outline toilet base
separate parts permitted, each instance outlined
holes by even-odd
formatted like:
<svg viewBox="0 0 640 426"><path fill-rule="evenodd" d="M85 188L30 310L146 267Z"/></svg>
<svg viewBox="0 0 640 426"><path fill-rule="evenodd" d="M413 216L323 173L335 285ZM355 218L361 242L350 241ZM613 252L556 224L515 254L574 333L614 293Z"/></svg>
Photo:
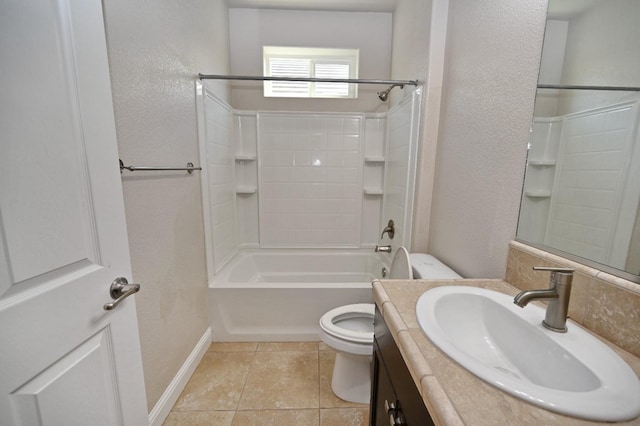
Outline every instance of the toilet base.
<svg viewBox="0 0 640 426"><path fill-rule="evenodd" d="M368 355L355 355L337 351L332 378L332 389L335 395L342 399L350 402L366 404L370 402L371 383L370 370L370 364L373 356Z"/></svg>

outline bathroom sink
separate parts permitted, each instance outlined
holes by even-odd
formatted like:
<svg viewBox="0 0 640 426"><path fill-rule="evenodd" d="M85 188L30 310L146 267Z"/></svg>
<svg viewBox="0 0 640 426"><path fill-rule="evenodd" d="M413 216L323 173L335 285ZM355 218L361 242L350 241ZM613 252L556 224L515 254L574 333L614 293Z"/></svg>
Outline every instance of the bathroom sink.
<svg viewBox="0 0 640 426"><path fill-rule="evenodd" d="M545 309L531 304L522 309L514 304L512 296L481 288L460 286L436 287L422 294L416 305L418 323L428 338L446 354L475 375L494 386L516 397L552 411L586 419L604 421L620 421L632 419L640 415L640 380L630 367L609 347L574 323L568 322L566 333L553 332L540 325L545 316Z"/></svg>

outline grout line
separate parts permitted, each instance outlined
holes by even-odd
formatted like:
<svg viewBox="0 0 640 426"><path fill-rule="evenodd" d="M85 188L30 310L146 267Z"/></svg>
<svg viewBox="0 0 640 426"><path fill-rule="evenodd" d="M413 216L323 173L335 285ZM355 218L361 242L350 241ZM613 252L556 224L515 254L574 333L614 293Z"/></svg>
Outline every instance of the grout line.
<svg viewBox="0 0 640 426"><path fill-rule="evenodd" d="M320 350L320 346L318 342L317 349L318 374L317 376L318 378L317 386L318 392L318 410L320 410L321 406L321 363ZM320 422L320 411L318 411L318 418Z"/></svg>
<svg viewBox="0 0 640 426"><path fill-rule="evenodd" d="M252 351L248 351L246 352L251 352L253 353L245 379L242 385L242 388L240 393L240 397L239 397L235 407L234 413L234 417L236 416L235 415L238 410L240 402L241 401L245 391L246 385L249 379L255 359L258 345L256 345L256 348Z"/></svg>

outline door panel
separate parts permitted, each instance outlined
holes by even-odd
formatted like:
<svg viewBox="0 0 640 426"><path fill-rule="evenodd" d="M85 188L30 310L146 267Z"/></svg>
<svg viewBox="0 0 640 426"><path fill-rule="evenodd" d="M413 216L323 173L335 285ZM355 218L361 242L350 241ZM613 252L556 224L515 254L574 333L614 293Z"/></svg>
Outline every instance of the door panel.
<svg viewBox="0 0 640 426"><path fill-rule="evenodd" d="M86 425L143 424L148 423L134 297L125 301L112 311L106 312L102 306L111 300L108 287L117 276L131 278L130 264L119 170L101 1L97 0L4 0L0 5L0 70L1 79L0 122L2 141L0 145L0 347L0 424Z"/></svg>
<svg viewBox="0 0 640 426"><path fill-rule="evenodd" d="M62 13L63 5L57 5L52 2L33 3L30 7L16 7L15 2L2 7L2 74L7 96L3 102L2 119L3 139L9 144L3 145L2 168L2 219L5 236L6 256L11 273L10 280L0 286L0 295L32 278L85 259L94 259L96 245L89 229L93 220L90 206L83 202L87 192L86 156L82 155L82 138L81 119L77 101L78 95L73 73L69 70L72 59L68 41L64 40L65 32L61 27L69 27L68 14L64 23L51 17ZM20 55L20 61L4 61L9 55ZM22 52L34 52L27 55ZM27 84L15 84L22 81Z"/></svg>
<svg viewBox="0 0 640 426"><path fill-rule="evenodd" d="M106 328L83 343L69 354L46 369L24 385L11 393L10 399L12 404L15 424L36 425L41 423L40 419L46 419L50 425L86 424L108 426L122 423L117 405L118 397L118 389L113 377L114 362L111 351L110 330ZM97 419L95 413L106 413ZM72 410L67 409L71 406Z"/></svg>

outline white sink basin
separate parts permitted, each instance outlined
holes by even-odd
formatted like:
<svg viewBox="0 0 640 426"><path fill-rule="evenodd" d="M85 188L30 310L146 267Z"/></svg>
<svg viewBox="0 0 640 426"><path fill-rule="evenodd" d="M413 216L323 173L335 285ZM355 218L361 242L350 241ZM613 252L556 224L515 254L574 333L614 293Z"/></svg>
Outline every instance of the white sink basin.
<svg viewBox="0 0 640 426"><path fill-rule="evenodd" d="M429 339L450 357L481 379L514 396L552 411L586 419L604 421L619 421L630 420L640 415L640 381L634 372L618 355L592 335L568 321L568 333L553 332L540 325L546 310L533 304L521 309L513 303L513 297L497 292L480 288L460 286L436 287L424 293L417 302L416 313L420 326Z"/></svg>

